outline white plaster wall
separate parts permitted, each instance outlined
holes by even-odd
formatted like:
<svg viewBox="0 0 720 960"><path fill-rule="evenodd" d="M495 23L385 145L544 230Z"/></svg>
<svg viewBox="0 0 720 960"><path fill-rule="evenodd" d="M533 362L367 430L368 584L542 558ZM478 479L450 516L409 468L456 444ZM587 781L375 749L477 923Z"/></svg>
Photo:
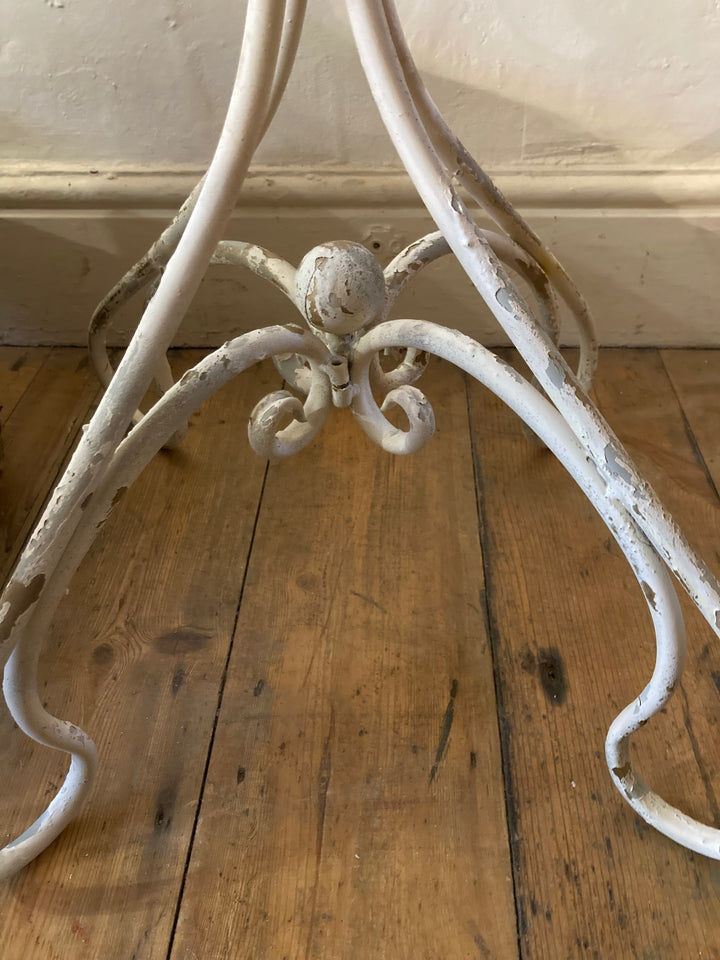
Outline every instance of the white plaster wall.
<svg viewBox="0 0 720 960"><path fill-rule="evenodd" d="M545 0L398 0L412 48L440 104L479 158L495 167L566 162L626 166L715 166L720 158L720 64L720 3L716 0ZM0 159L57 165L80 163L139 166L201 165L209 158L232 82L245 4L222 0L126 0L122 4L88 0L0 0ZM310 0L309 20L290 94L257 157L266 164L395 163L391 146L371 109L341 0Z"/></svg>
<svg viewBox="0 0 720 960"><path fill-rule="evenodd" d="M599 337L604 344L720 345L720 63L720 0L397 0L413 51L433 93L454 127L571 271L595 313ZM92 308L166 224L212 154L235 71L246 2L222 0L0 0L0 343L82 343ZM371 101L350 34L342 0L309 0L309 18L290 92L267 136L229 228L231 236L260 243L296 262L313 243L339 237L369 244L381 262L432 226L398 164ZM208 345L270 320L290 319L287 303L269 284L211 269L178 337L179 343ZM491 345L505 341L466 280L448 263L438 266L407 295L412 314L461 327ZM116 322L112 342L124 342L141 308L140 299ZM563 329L563 340L573 342L573 329Z"/></svg>

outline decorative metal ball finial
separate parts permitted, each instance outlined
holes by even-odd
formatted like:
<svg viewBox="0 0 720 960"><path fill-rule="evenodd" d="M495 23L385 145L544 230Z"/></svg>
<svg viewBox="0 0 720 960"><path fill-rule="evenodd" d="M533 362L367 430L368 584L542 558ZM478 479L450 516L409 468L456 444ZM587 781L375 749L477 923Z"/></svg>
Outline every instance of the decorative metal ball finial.
<svg viewBox="0 0 720 960"><path fill-rule="evenodd" d="M297 271L296 282L296 302L309 324L319 331L341 336L351 334L369 326L380 318L385 301L385 280L381 267L369 250L360 244L347 241L335 241L316 246L303 259Z"/></svg>

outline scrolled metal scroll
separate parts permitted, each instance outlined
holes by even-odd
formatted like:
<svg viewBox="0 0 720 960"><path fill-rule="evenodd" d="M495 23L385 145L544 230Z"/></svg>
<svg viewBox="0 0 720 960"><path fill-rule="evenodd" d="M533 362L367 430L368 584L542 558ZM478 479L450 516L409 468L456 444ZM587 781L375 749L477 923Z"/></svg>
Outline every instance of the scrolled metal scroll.
<svg viewBox="0 0 720 960"><path fill-rule="evenodd" d="M497 256L505 265L518 274L529 284L537 301L539 322L557 346L559 335L558 301L553 284L543 268L527 250L509 237L490 230L480 229L479 233ZM442 233L438 231L427 235L409 245L396 256L384 270L386 280L387 296L384 320L389 314L390 310L401 293L418 272L431 263L452 253L450 246Z"/></svg>
<svg viewBox="0 0 720 960"><path fill-rule="evenodd" d="M323 373L319 363L311 361L311 381L308 393L304 402L286 390L277 391L263 398L252 411L248 425L248 439L253 450L261 456L270 459L289 456L305 447L318 433L333 407L331 382Z"/></svg>
<svg viewBox="0 0 720 960"><path fill-rule="evenodd" d="M419 380L427 367L428 357L423 352L412 349L396 349L383 352L382 356L390 356L396 361L396 365L391 369L385 369L382 364L381 354L375 354L371 362L370 379L373 390L386 393L400 386L409 385Z"/></svg>

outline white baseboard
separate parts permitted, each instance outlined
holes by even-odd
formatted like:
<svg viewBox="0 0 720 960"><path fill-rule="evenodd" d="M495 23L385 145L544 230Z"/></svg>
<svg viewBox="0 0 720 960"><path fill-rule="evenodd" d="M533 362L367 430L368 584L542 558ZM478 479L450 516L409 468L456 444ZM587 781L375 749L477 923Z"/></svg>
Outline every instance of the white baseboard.
<svg viewBox="0 0 720 960"><path fill-rule="evenodd" d="M591 305L601 343L606 345L720 346L720 170L543 170L498 172L497 182L564 263ZM56 170L18 165L0 170L0 342L8 344L83 344L87 321L97 301L150 245L197 179L197 170ZM383 264L401 247L434 228L403 171L354 169L282 170L255 170L247 182L227 236L259 243L295 263L313 245L333 238L366 242ZM177 344L202 346L218 344L235 334L264 324L294 320L292 307L274 288L250 275L224 267L211 268L178 336ZM506 339L462 272L448 259L424 270L398 304L399 315L425 317L469 332L488 345L502 345ZM115 324L114 343L125 342L142 304L130 305ZM562 339L573 344L573 330L568 327Z"/></svg>

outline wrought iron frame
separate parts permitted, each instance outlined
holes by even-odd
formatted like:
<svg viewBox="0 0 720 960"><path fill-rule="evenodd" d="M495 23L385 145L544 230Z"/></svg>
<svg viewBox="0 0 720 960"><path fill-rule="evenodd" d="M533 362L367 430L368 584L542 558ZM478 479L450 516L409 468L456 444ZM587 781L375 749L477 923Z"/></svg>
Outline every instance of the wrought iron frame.
<svg viewBox="0 0 720 960"><path fill-rule="evenodd" d="M284 93L300 38L306 0L249 0L238 72L223 130L211 165L170 226L98 306L90 326L90 353L106 391L0 599L0 662L4 668L4 694L11 715L26 734L40 743L71 755L66 780L41 816L20 836L0 850L0 879L12 876L46 848L82 808L97 769L97 750L84 730L45 711L37 693L37 662L52 616L120 491L130 485L162 446L180 443L190 414L225 382L259 361L272 357L292 390L276 391L258 403L249 421L249 443L262 456L286 456L312 441L334 406L350 408L358 424L385 451L410 454L429 440L435 428L432 406L416 386L429 353L445 358L493 391L559 459L597 509L623 551L642 590L656 634L656 664L646 688L615 718L606 739L606 761L617 790L643 819L671 839L697 852L720 860L720 831L690 818L651 791L634 767L629 754L629 737L664 706L679 681L684 664L685 628L670 573L676 576L716 634L720 635L720 587L645 481L588 396L597 354L590 316L581 295L553 255L506 200L445 123L424 86L407 48L392 0L345 0L354 38L377 107L399 155L439 231L407 247L383 272L369 251L357 244L336 241L314 248L297 268L253 244L220 241L254 153ZM210 262L232 264L250 270L278 286L297 308L304 324L266 327L227 342L174 383L165 354ZM527 380L487 349L462 333L419 319L387 319L390 309L404 286L426 263L452 252L525 361L535 380ZM146 310L117 370L112 369L105 347L105 327L119 306L148 284L154 285ZM557 296L565 302L576 322L581 348L577 373L570 369L557 349ZM502 233L480 230L458 188L496 222ZM524 302L506 268L525 278L537 301L535 313ZM164 394L144 415L137 408L153 380ZM397 429L384 415L394 405L406 413L408 429ZM385 370L378 357L385 352L395 357L395 369Z"/></svg>

